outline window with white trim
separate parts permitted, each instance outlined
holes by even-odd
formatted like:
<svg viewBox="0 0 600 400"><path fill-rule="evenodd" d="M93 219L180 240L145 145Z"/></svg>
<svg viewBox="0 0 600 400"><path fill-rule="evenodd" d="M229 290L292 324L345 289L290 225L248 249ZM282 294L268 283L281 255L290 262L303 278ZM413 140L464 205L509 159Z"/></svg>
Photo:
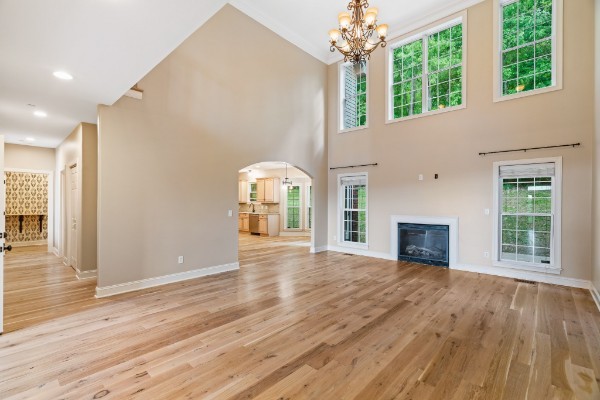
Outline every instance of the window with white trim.
<svg viewBox="0 0 600 400"><path fill-rule="evenodd" d="M312 185L307 185L306 190L307 191L306 202L307 212L306 210L307 220L306 229L311 231L312 227Z"/></svg>
<svg viewBox="0 0 600 400"><path fill-rule="evenodd" d="M339 180L340 206L340 219L341 223L340 230L340 243L366 245L367 243L367 174L362 175L340 175Z"/></svg>
<svg viewBox="0 0 600 400"><path fill-rule="evenodd" d="M299 185L293 185L287 186L286 195L286 222L285 229L301 229L301 194L300 196L301 188Z"/></svg>
<svg viewBox="0 0 600 400"><path fill-rule="evenodd" d="M249 185L249 201L252 202L256 202L257 200L257 183L255 182L250 182Z"/></svg>
<svg viewBox="0 0 600 400"><path fill-rule="evenodd" d="M465 81L464 76L465 64L464 60L465 38L463 23L466 16L464 15L424 31L407 39L403 39L391 45L388 55L389 90L388 97L388 120L392 121L446 109L462 108L465 102Z"/></svg>
<svg viewBox="0 0 600 400"><path fill-rule="evenodd" d="M366 126L367 122L367 64L360 64L344 63L340 65L340 131L349 130Z"/></svg>
<svg viewBox="0 0 600 400"><path fill-rule="evenodd" d="M529 162L503 163L495 165L498 182L496 191L497 199L497 222L495 262L503 265L538 271L546 271L550 269L560 269L560 261L557 256L560 244L560 236L557 229L560 224L559 206L560 200L560 164L556 162L543 162Z"/></svg>
<svg viewBox="0 0 600 400"><path fill-rule="evenodd" d="M519 95L528 92L538 92L542 89L553 88L560 88L559 78L557 70L557 63L561 61L558 55L558 39L560 34L557 23L559 15L559 10L562 10L562 0L497 0L496 9L498 29L496 44L496 51L498 55L499 78L497 80L500 85L498 92L501 97Z"/></svg>

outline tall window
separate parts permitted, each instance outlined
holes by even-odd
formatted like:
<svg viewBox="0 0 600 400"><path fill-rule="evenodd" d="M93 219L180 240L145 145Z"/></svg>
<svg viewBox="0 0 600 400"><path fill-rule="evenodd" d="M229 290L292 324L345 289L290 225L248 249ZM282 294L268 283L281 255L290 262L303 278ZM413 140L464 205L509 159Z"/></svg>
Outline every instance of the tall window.
<svg viewBox="0 0 600 400"><path fill-rule="evenodd" d="M556 214L557 203L560 199L557 187L561 185L557 180L557 167L555 162L526 163L510 164L497 166L498 170L498 252L495 256L498 262L511 265L531 267L526 269L542 270L560 268L555 256L557 247L556 225L559 220Z"/></svg>
<svg viewBox="0 0 600 400"><path fill-rule="evenodd" d="M349 63L343 63L340 68L340 117L341 119L340 124L341 130L348 130L366 126L367 120L367 68L366 64L356 65Z"/></svg>
<svg viewBox="0 0 600 400"><path fill-rule="evenodd" d="M312 229L312 185L308 185L307 188L307 202L306 200L307 208L307 228L308 230Z"/></svg>
<svg viewBox="0 0 600 400"><path fill-rule="evenodd" d="M341 238L340 242L352 244L367 244L367 175L348 175L346 176L340 176L339 187L340 187L341 217Z"/></svg>
<svg viewBox="0 0 600 400"><path fill-rule="evenodd" d="M300 218L301 209L300 186L293 185L287 187L286 210L286 229L301 229L301 216Z"/></svg>
<svg viewBox="0 0 600 400"><path fill-rule="evenodd" d="M561 63L559 42L562 33L557 30L557 23L562 5L562 0L497 0L496 11L496 20L499 26L496 42L496 53L498 57L500 75L497 79L501 86L497 92L503 97L529 92L533 92L548 88L558 89L561 85L557 66Z"/></svg>
<svg viewBox="0 0 600 400"><path fill-rule="evenodd" d="M461 106L464 102L464 85L463 74L464 66L463 51L464 47L463 16L431 29L391 46L389 61L390 75L390 83L389 120L396 120L433 111Z"/></svg>

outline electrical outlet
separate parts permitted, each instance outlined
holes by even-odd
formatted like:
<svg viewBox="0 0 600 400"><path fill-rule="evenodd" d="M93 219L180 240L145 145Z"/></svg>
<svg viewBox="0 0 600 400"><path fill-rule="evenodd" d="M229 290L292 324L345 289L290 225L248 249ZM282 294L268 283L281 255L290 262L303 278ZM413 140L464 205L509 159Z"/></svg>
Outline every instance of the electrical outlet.
<svg viewBox="0 0 600 400"><path fill-rule="evenodd" d="M485 258L489 258L489 253L490 252L486 251L483 253L483 257Z"/></svg>
<svg viewBox="0 0 600 400"><path fill-rule="evenodd" d="M485 208L484 211L484 215L490 215L490 210L489 208Z"/></svg>
<svg viewBox="0 0 600 400"><path fill-rule="evenodd" d="M178 258L178 262L179 264L183 264L184 262L184 256L179 256Z"/></svg>
<svg viewBox="0 0 600 400"><path fill-rule="evenodd" d="M418 176L418 180L421 181L425 180L424 179L424 178L423 174L419 174Z"/></svg>

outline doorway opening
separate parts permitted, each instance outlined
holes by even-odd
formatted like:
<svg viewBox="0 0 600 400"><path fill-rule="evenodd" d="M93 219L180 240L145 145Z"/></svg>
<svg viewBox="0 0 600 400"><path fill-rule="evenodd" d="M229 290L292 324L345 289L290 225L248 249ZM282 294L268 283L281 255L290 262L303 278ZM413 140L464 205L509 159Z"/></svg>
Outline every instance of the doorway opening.
<svg viewBox="0 0 600 400"><path fill-rule="evenodd" d="M271 252L276 251L284 253L291 251L309 252L313 242L314 220L313 203L314 196L312 178L302 170L286 162L259 162L238 170L238 245L240 262L241 266L259 252Z"/></svg>

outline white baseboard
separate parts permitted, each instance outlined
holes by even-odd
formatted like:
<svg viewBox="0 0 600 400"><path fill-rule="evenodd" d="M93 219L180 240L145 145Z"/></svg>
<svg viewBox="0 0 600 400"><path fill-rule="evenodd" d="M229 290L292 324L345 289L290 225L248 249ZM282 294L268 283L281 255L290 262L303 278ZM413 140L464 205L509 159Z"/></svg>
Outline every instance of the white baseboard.
<svg viewBox="0 0 600 400"><path fill-rule="evenodd" d="M592 283L588 280L558 276L554 274L546 274L500 267L478 266L459 264L450 269L472 272L511 278L527 280L558 285L578 288L589 289Z"/></svg>
<svg viewBox="0 0 600 400"><path fill-rule="evenodd" d="M18 247L37 246L46 245L48 244L47 240L39 240L37 241L18 242L14 242L10 243L12 246L13 247Z"/></svg>
<svg viewBox="0 0 600 400"><path fill-rule="evenodd" d="M600 311L600 293L597 288L592 284L594 283L590 283L590 291L599 311Z"/></svg>
<svg viewBox="0 0 600 400"><path fill-rule="evenodd" d="M398 261L396 259L391 257L389 253L377 252L368 250L358 249L350 247L338 246L332 245L328 245L326 250L357 255L388 260Z"/></svg>
<svg viewBox="0 0 600 400"><path fill-rule="evenodd" d="M318 247L311 247L310 249L310 253L314 254L327 251L328 250L328 246L322 246Z"/></svg>
<svg viewBox="0 0 600 400"><path fill-rule="evenodd" d="M92 270L82 271L78 269L76 269L76 275L77 279L81 280L88 279L96 278L97 276L97 270Z"/></svg>
<svg viewBox="0 0 600 400"><path fill-rule="evenodd" d="M228 264L198 269L174 274L173 274L151 278L130 282L109 286L96 288L96 298L101 298L158 286L202 277L240 269L239 268L239 262Z"/></svg>
<svg viewBox="0 0 600 400"><path fill-rule="evenodd" d="M58 248L54 247L52 249L53 254L58 257L60 257L59 251Z"/></svg>

